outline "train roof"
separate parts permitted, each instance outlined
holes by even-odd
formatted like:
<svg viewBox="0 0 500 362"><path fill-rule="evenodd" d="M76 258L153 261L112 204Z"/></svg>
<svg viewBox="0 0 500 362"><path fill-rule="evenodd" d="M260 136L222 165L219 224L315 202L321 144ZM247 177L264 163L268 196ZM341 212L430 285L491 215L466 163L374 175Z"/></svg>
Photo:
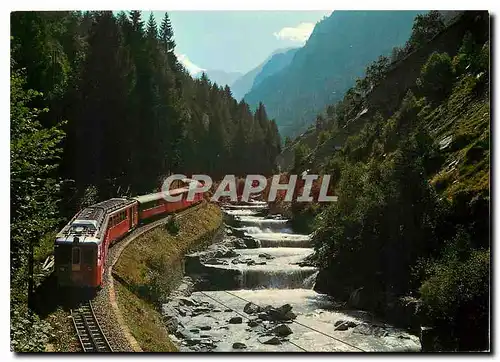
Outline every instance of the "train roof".
<svg viewBox="0 0 500 362"><path fill-rule="evenodd" d="M168 191L164 191L135 197L133 199L138 201L138 202L142 204L155 201L161 200L165 200L166 195L170 194L172 196L180 194L188 191L190 189L187 187L183 187L185 188L180 188Z"/></svg>
<svg viewBox="0 0 500 362"><path fill-rule="evenodd" d="M57 236L56 242L71 242L75 236L79 237L82 241L97 242L101 235L102 228L103 224L106 219L106 215L122 208L135 202L135 200L120 198L114 198L93 205L85 208L76 214L70 222L61 230Z"/></svg>

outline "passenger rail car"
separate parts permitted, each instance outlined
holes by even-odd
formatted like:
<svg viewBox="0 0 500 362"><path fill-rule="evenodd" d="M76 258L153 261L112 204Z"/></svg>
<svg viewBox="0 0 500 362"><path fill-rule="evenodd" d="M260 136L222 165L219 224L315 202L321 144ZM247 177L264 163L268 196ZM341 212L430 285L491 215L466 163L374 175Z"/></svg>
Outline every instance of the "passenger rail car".
<svg viewBox="0 0 500 362"><path fill-rule="evenodd" d="M78 212L68 224L57 234L54 247L55 267L55 272L59 286L99 287L102 283L104 269L109 247L114 241L121 238L135 228L142 222L170 213L180 211L200 202L203 200L203 193L197 193L192 201L187 200L190 182L197 182L192 180L182 180L181 187L167 191L173 197L180 195L180 200L175 202L169 202L165 200L165 193L161 192L130 198L115 198L90 206Z"/></svg>

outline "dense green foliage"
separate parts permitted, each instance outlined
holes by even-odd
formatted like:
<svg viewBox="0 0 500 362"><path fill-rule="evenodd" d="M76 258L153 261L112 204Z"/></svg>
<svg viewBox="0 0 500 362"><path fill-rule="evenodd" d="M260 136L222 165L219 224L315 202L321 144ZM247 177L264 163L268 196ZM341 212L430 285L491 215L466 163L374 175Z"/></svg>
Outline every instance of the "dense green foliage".
<svg viewBox="0 0 500 362"><path fill-rule="evenodd" d="M261 101L265 104L271 118L275 118L282 136L295 136L313 122L317 113L329 104L339 101L347 90L353 86L356 78L362 76L367 66L381 55L389 56L394 46L402 46L411 35L413 19L422 12L414 11L340 11L336 10L328 17L317 23L313 32L305 45L296 52L291 63L280 71L264 79L243 98L254 107Z"/></svg>
<svg viewBox="0 0 500 362"><path fill-rule="evenodd" d="M420 86L422 94L423 95L430 99L438 100L438 101L448 96L455 77L454 71L451 58L447 53L434 53L429 58L427 62L423 67L421 72L421 76L417 81Z"/></svg>
<svg viewBox="0 0 500 362"><path fill-rule="evenodd" d="M314 240L316 252L314 258L321 271L317 281L317 289L348 301L354 290L362 290L356 306L373 310L398 323L397 307L406 298L418 298L420 305L418 316L421 324L435 326L440 332L440 339L433 348L448 350L469 350L488 349L490 252L489 227L489 122L488 62L489 44L475 44L469 33L465 35L462 46L453 58L445 53L430 54L412 91L408 91L394 114L388 117L376 108L361 120L361 111L370 107L369 94L363 93L363 85L371 81L370 76L357 82L354 88L347 92L342 102L328 108L320 128L316 127L317 147L306 153L307 146L299 139L294 142L295 160L294 173L306 170L333 175L338 202L311 210L316 213ZM341 150L332 151L333 146L344 140ZM385 77L382 69L379 77Z"/></svg>
<svg viewBox="0 0 500 362"><path fill-rule="evenodd" d="M11 178L10 182L11 192L11 236L10 251L11 299L13 307L11 311L12 324L11 335L11 345L14 350L36 351L43 350L48 330L47 326L39 321L37 316L27 311L29 300L28 290L32 290L33 278L33 249L45 233L56 225L58 221L57 202L60 183L53 177L61 151L58 146L65 134L57 127L43 128L39 121L40 116L48 110L29 107L30 102L43 94L26 88L25 74L21 71L14 69L15 62L11 61L11 96L10 100L11 132L10 156L11 162Z"/></svg>
<svg viewBox="0 0 500 362"><path fill-rule="evenodd" d="M232 97L230 89L213 83L204 75L199 79L192 79L179 63L174 54L175 43L171 24L167 14L158 30L153 17L145 24L139 11L133 11L128 15L122 12L115 17L112 12L48 12L12 13L12 28L14 57L19 67L26 68L28 87L44 92L45 97L38 102L51 110L42 120L44 126L59 124L62 119L68 119L61 174L64 178L74 180L74 187L67 192L77 193L79 199L86 188L92 185L96 187L101 199L120 194L135 194L153 191L161 185L160 179L171 173L207 173L216 178L227 173L257 172L270 175L274 167L274 158L280 148L276 125L268 119L263 104L254 115L243 101L239 103Z"/></svg>

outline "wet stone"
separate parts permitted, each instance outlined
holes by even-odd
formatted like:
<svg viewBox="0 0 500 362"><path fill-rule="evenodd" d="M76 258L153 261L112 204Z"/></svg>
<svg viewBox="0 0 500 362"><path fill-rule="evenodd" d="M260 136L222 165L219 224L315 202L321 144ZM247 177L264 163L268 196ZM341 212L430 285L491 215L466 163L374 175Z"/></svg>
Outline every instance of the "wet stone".
<svg viewBox="0 0 500 362"><path fill-rule="evenodd" d="M290 327L284 324L280 324L272 329L272 332L277 335L283 337L285 337L293 333L293 332L290 328Z"/></svg>
<svg viewBox="0 0 500 362"><path fill-rule="evenodd" d="M241 342L235 342L234 344L233 342L232 348L235 349L245 349L247 348L246 344L245 344Z"/></svg>
<svg viewBox="0 0 500 362"><path fill-rule="evenodd" d="M280 339L278 337L274 336L275 337L261 337L257 340L260 340L258 341L264 344L275 345L280 345L281 343Z"/></svg>
<svg viewBox="0 0 500 362"><path fill-rule="evenodd" d="M259 324L258 320L251 320L246 324L250 327L255 327L259 325Z"/></svg>
<svg viewBox="0 0 500 362"><path fill-rule="evenodd" d="M242 317L238 316L230 318L229 323L232 324L241 324L242 322Z"/></svg>
<svg viewBox="0 0 500 362"><path fill-rule="evenodd" d="M260 307L257 305L251 302L248 302L244 307L243 311L248 314L254 314L259 312L260 311Z"/></svg>
<svg viewBox="0 0 500 362"><path fill-rule="evenodd" d="M342 331L344 331L350 328L353 328L357 326L359 324L352 321L340 320L339 320L335 322L334 326L336 327L335 330Z"/></svg>
<svg viewBox="0 0 500 362"><path fill-rule="evenodd" d="M223 260L212 258L205 261L204 264L211 265L228 265L228 262L225 260Z"/></svg>
<svg viewBox="0 0 500 362"><path fill-rule="evenodd" d="M205 330L211 330L212 327L208 325L204 325L203 326L199 326L197 327L201 330L207 331Z"/></svg>
<svg viewBox="0 0 500 362"><path fill-rule="evenodd" d="M193 300L193 299L185 297L180 297L182 298L178 298L180 304L183 305L190 306L194 306L198 304Z"/></svg>
<svg viewBox="0 0 500 362"><path fill-rule="evenodd" d="M186 344L191 346L192 345L196 345L202 343L202 339L200 338L189 338L185 340Z"/></svg>
<svg viewBox="0 0 500 362"><path fill-rule="evenodd" d="M179 322L177 318L172 316L168 316L164 318L165 325L169 333L173 333L177 330L179 326Z"/></svg>

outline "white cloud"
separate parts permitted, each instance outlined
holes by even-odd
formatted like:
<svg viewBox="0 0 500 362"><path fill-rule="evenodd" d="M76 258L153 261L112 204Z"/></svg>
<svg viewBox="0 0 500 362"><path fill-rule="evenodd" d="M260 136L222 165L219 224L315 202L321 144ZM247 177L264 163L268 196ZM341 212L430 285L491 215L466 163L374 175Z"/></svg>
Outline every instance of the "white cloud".
<svg viewBox="0 0 500 362"><path fill-rule="evenodd" d="M177 58L182 65L187 69L189 73L193 76L201 72L207 70L205 69L200 67L195 64L189 59L187 55L183 54L176 54Z"/></svg>
<svg viewBox="0 0 500 362"><path fill-rule="evenodd" d="M313 23L301 23L295 27L286 27L282 28L279 32L275 32L274 35L277 39L282 40L290 40L296 42L304 42L308 39L312 32L314 28L315 24Z"/></svg>

